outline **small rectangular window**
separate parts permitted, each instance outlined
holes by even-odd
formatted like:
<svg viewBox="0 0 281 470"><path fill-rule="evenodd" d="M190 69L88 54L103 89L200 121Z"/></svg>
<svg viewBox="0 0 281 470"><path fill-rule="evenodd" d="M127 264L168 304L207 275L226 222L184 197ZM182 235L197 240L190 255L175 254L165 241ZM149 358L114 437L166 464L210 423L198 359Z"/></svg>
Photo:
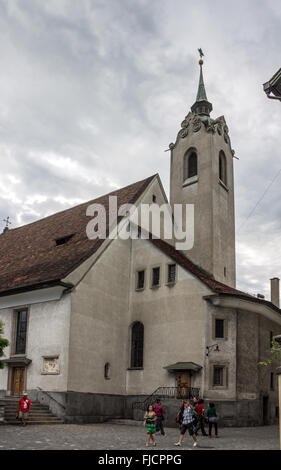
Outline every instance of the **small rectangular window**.
<svg viewBox="0 0 281 470"><path fill-rule="evenodd" d="M152 286L154 287L159 286L160 280L160 267L156 267L152 269Z"/></svg>
<svg viewBox="0 0 281 470"><path fill-rule="evenodd" d="M168 283L175 283L176 279L176 264L169 264L168 267Z"/></svg>
<svg viewBox="0 0 281 470"><path fill-rule="evenodd" d="M222 319L216 319L215 322L215 338L224 338L224 320Z"/></svg>
<svg viewBox="0 0 281 470"><path fill-rule="evenodd" d="M223 377L224 367L214 366L214 370L213 383L214 386L223 386Z"/></svg>
<svg viewBox="0 0 281 470"><path fill-rule="evenodd" d="M142 271L138 271L137 274L137 289L142 289L144 288L145 272L143 269Z"/></svg>

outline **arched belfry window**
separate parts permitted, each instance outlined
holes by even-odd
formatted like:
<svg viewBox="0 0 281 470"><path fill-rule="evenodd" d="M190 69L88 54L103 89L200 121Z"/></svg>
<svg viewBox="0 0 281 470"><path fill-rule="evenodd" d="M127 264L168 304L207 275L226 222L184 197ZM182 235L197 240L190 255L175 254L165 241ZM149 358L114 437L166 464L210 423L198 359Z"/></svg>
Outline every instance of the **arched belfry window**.
<svg viewBox="0 0 281 470"><path fill-rule="evenodd" d="M186 153L184 157L184 181L189 178L196 176L198 173L198 169L197 154L195 149L191 148Z"/></svg>
<svg viewBox="0 0 281 470"><path fill-rule="evenodd" d="M220 151L219 156L219 178L226 186L227 184L227 166L226 159L225 155L223 151Z"/></svg>
<svg viewBox="0 0 281 470"><path fill-rule="evenodd" d="M142 323L140 322L136 322L132 324L131 333L131 367L134 368L139 368L143 367L143 355L144 333L144 327Z"/></svg>

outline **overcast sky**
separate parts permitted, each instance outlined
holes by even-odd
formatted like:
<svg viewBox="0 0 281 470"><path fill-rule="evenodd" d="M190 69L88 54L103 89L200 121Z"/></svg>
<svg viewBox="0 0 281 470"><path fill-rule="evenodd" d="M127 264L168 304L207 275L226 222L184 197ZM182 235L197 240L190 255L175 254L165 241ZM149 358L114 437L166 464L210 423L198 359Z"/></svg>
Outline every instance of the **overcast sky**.
<svg viewBox="0 0 281 470"><path fill-rule="evenodd" d="M276 276L281 277L281 206L280 202L281 173L276 177L281 166L281 102L267 99L262 86L280 67L281 19L281 2L275 0L123 0L0 0L0 220L9 215L15 227L96 197L158 172L168 195L169 189L169 152L164 152L175 139L181 122L195 100L198 84L199 73L197 48L201 47L205 53L204 76L208 99L213 103L212 117L225 116L229 128L232 146L240 160L234 160L237 245L237 287L248 292L269 294L269 279ZM273 179L272 184L252 215L246 219Z"/></svg>

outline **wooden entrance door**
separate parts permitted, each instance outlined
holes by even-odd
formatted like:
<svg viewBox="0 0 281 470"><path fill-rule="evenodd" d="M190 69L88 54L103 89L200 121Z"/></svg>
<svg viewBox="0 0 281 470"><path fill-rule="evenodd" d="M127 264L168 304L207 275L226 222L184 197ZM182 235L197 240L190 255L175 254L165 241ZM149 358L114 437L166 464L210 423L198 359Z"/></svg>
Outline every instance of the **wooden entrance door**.
<svg viewBox="0 0 281 470"><path fill-rule="evenodd" d="M25 374L25 368L23 367L15 367L13 371L13 375L12 392L14 396L21 396L24 390Z"/></svg>
<svg viewBox="0 0 281 470"><path fill-rule="evenodd" d="M186 371L176 372L177 399L186 399L190 398L190 393L191 381L190 372Z"/></svg>

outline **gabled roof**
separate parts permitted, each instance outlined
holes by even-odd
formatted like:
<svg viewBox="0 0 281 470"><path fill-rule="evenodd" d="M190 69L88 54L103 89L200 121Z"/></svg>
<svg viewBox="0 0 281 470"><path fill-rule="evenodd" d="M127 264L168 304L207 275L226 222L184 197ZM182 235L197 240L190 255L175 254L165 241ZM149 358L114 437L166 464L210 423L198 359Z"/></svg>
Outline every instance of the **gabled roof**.
<svg viewBox="0 0 281 470"><path fill-rule="evenodd" d="M175 262L183 268L190 272L208 287L209 287L214 294L223 295L230 295L234 296L251 301L269 306L275 310L280 314L281 310L271 302L266 300L261 299L249 294L229 286L214 279L212 275L194 263L179 251L172 246L166 242L160 239L152 238L152 235L150 233L149 241L155 246L168 256Z"/></svg>
<svg viewBox="0 0 281 470"><path fill-rule="evenodd" d="M118 196L118 208L122 205L127 203L134 204L156 176L156 174L145 179L95 199L47 217L33 223L9 230L0 235L0 295L57 284L93 254L101 246L104 241L99 239L93 240L88 239L86 232L86 227L91 218L86 215L86 209L91 204L96 203L103 204L108 214L109 196ZM57 246L56 241L70 237L67 242Z"/></svg>

